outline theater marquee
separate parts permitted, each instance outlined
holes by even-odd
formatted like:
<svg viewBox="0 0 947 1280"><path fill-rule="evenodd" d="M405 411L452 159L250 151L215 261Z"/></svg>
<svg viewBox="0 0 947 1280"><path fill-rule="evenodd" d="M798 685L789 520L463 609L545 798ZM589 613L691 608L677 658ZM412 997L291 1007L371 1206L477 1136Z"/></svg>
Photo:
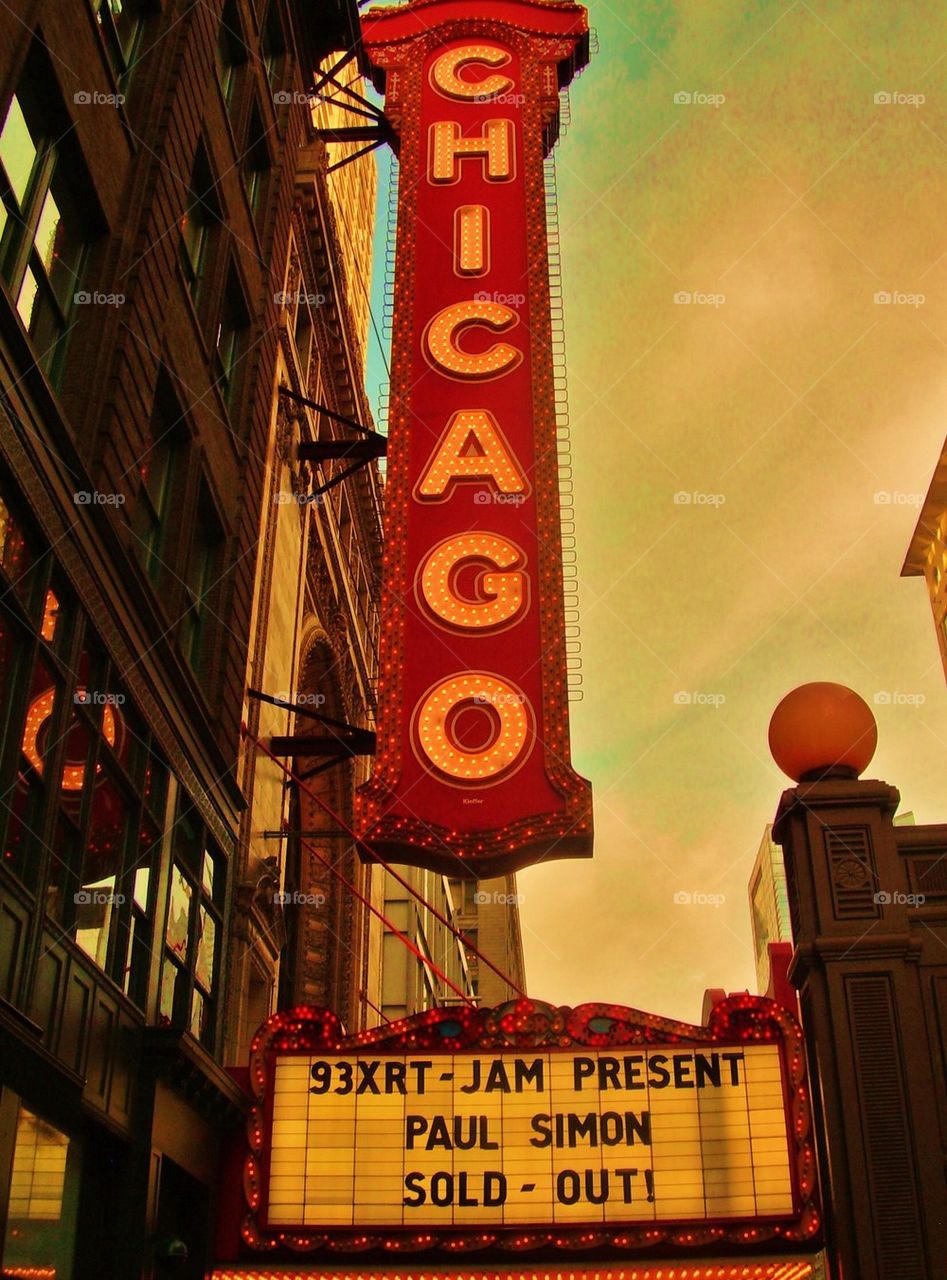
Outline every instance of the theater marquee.
<svg viewBox="0 0 947 1280"><path fill-rule="evenodd" d="M663 1048L649 1052L429 1057L284 1057L276 1063L268 1188L268 1223L295 1226L445 1226L696 1221L729 1216L785 1216L794 1213L792 1142L788 1130L779 1046L763 1045L701 1052Z"/></svg>
<svg viewBox="0 0 947 1280"><path fill-rule="evenodd" d="M438 1010L347 1039L331 1013L303 1008L274 1016L255 1040L251 1073L256 1096L244 1182L249 1201L243 1240L257 1250L365 1249L564 1247L746 1244L811 1241L818 1233L809 1111L799 1029L792 1018L771 1001L746 995L718 1004L709 1027L695 1027L611 1006L587 1005L571 1011L523 1001L494 1010Z"/></svg>
<svg viewBox="0 0 947 1280"><path fill-rule="evenodd" d="M586 11L578 4L530 0L414 0L406 6L370 11L363 18L364 45L385 95L385 111L399 139L400 164L377 747L373 776L358 798L359 833L384 857L457 872L459 858L477 875L499 874L545 857L589 856L592 845L591 792L570 766L557 440L543 162L558 132L559 90L588 59Z"/></svg>

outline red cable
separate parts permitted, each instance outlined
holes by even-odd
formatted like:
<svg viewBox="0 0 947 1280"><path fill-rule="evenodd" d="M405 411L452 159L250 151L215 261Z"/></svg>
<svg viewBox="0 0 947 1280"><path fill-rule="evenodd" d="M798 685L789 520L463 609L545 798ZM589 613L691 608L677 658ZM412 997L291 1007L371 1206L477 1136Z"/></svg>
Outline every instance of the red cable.
<svg viewBox="0 0 947 1280"><path fill-rule="evenodd" d="M266 744L245 728L245 733L271 759L344 830L405 888L427 909L459 940L520 997L528 998L525 992L476 947L459 931L403 877L372 848L358 837L351 827L288 766L270 751Z"/></svg>
<svg viewBox="0 0 947 1280"><path fill-rule="evenodd" d="M384 1014L382 1010L375 1005L368 996L366 991L362 990L359 994L361 1000L382 1019L383 1022L390 1025L390 1019Z"/></svg>

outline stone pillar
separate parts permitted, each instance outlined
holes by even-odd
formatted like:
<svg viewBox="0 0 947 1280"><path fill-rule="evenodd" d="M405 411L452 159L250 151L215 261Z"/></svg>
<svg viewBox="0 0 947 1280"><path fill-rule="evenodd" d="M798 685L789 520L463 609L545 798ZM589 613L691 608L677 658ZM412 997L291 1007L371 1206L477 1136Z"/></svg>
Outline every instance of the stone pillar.
<svg viewBox="0 0 947 1280"><path fill-rule="evenodd" d="M942 1280L947 1273L947 1199L942 1124L945 1087L942 1049L928 986L947 955L919 909L906 849L902 850L892 821L899 799L898 791L882 782L832 776L800 784L782 795L773 835L784 850L795 951L788 975L799 993L812 1084L831 1273L835 1280Z"/></svg>

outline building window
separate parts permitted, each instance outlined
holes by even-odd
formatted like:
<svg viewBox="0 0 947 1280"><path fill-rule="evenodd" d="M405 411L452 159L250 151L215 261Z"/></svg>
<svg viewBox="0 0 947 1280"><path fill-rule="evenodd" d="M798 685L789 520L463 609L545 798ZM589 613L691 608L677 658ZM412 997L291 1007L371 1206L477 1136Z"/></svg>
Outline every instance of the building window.
<svg viewBox="0 0 947 1280"><path fill-rule="evenodd" d="M103 37L115 75L121 82L132 65L141 37L144 20L144 8L142 0L96 0L95 9L96 20Z"/></svg>
<svg viewBox="0 0 947 1280"><path fill-rule="evenodd" d="M279 14L279 6L276 0L271 0L264 25L261 46L265 71L270 88L275 93L278 89L282 73L283 60L286 49L285 38Z"/></svg>
<svg viewBox="0 0 947 1280"><path fill-rule="evenodd" d="M213 1046L219 978L221 908L224 894L224 861L209 841L206 831L193 810L185 806L179 813L175 828L160 996L160 1017L165 1023L186 1029L209 1048Z"/></svg>
<svg viewBox="0 0 947 1280"><path fill-rule="evenodd" d="M167 772L89 621L56 576L51 556L43 553L7 504L0 499L0 677L6 692L0 770L0 826L4 867L40 897L59 934L72 940L139 1004L145 1000L153 914L149 893L163 828Z"/></svg>
<svg viewBox="0 0 947 1280"><path fill-rule="evenodd" d="M52 1276L65 1280L72 1276L80 1175L80 1155L78 1143L23 1105L18 1105L17 1112L5 1229L2 1240L0 1272L3 1276Z"/></svg>
<svg viewBox="0 0 947 1280"><path fill-rule="evenodd" d="M181 626L181 648L193 669L198 673L206 656L207 640L210 631L211 605L219 576L223 536L213 511L210 496L202 486L185 572L185 611Z"/></svg>
<svg viewBox="0 0 947 1280"><path fill-rule="evenodd" d="M206 669L212 631L213 608L221 575L225 532L197 451L191 448L189 433L171 388L166 370L159 377L152 420L152 442L141 463L141 481L132 518L132 528L140 560L161 597L170 630L174 630L179 650L198 676ZM238 347L226 342L226 355L231 362L239 360Z"/></svg>
<svg viewBox="0 0 947 1280"><path fill-rule="evenodd" d="M293 331L293 335L301 381L304 390L308 385L309 372L313 339L313 321L304 282L300 276Z"/></svg>
<svg viewBox="0 0 947 1280"><path fill-rule="evenodd" d="M165 403L159 393L153 413L151 427L152 444L144 455L140 467L140 482L133 518L133 529L138 542L138 552L148 575L155 583L160 580L167 568L169 531L173 527L175 516L175 499L180 493L180 480L185 469L187 444L173 402Z"/></svg>
<svg viewBox="0 0 947 1280"><path fill-rule="evenodd" d="M186 196L187 206L181 220L181 260L190 292L195 301L200 298L209 258L209 252L215 232L221 221L221 209L215 184L205 149L202 144L198 150Z"/></svg>
<svg viewBox="0 0 947 1280"><path fill-rule="evenodd" d="M222 93L228 110L232 109L242 68L246 64L247 50L243 38L235 0L227 0L223 11L216 49L217 69Z"/></svg>
<svg viewBox="0 0 947 1280"><path fill-rule="evenodd" d="M231 269L222 303L217 333L216 349L218 372L218 385L222 396L229 409L234 403L234 391L238 380L239 366L244 354L249 323L248 309L234 271Z"/></svg>
<svg viewBox="0 0 947 1280"><path fill-rule="evenodd" d="M248 199L255 216L259 215L265 204L268 174L271 167L271 160L264 127L258 107L254 105L250 118L244 164L244 178Z"/></svg>
<svg viewBox="0 0 947 1280"><path fill-rule="evenodd" d="M53 376L58 372L62 350L61 339L65 337L79 285L86 247L86 235L74 193L75 175L70 183L61 150L28 89L12 96L0 134L0 193L2 197L2 235L0 253L3 277L44 368Z"/></svg>

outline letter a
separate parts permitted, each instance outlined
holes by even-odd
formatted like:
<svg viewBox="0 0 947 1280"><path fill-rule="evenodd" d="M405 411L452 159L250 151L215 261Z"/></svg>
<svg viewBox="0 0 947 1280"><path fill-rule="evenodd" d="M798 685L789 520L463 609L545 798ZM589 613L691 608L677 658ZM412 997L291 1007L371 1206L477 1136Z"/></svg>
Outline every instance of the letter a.
<svg viewBox="0 0 947 1280"><path fill-rule="evenodd" d="M444 501L455 482L468 481L492 481L501 494L527 494L529 487L515 454L504 438L496 420L486 410L469 410L455 413L448 423L417 484L414 495L417 500Z"/></svg>

